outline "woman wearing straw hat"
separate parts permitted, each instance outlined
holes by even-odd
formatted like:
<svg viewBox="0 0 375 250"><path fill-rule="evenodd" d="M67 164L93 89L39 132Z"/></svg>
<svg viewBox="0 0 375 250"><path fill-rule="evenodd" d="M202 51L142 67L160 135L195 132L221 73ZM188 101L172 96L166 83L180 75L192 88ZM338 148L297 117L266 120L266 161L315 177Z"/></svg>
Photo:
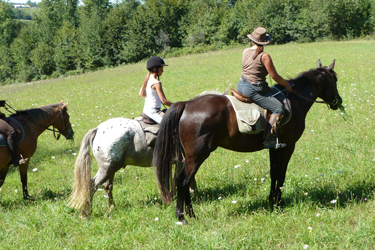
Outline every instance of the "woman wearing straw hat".
<svg viewBox="0 0 375 250"><path fill-rule="evenodd" d="M247 35L252 42L252 47L247 48L243 51L242 66L242 75L237 86L237 90L241 93L252 99L255 103L271 112L271 116L267 125L265 139L263 143L265 148L276 148L285 147L285 144L278 144L276 138L276 134L279 122L284 114L285 110L284 106L275 98L269 93L269 87L266 81L266 77L268 74L278 83L285 87L288 92L292 91L290 86L277 72L269 54L263 51L263 46L268 44L271 40L271 36L266 33L266 29L258 26L252 33Z"/></svg>

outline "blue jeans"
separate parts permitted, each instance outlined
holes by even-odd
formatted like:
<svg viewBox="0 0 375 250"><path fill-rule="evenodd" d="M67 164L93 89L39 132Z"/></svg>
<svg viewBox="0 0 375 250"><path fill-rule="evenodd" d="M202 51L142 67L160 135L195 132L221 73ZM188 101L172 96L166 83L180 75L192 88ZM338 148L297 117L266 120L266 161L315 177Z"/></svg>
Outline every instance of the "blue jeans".
<svg viewBox="0 0 375 250"><path fill-rule="evenodd" d="M257 88L255 86L253 87L250 82L246 80L245 82L241 80L238 83L237 87L237 91L255 101L253 102L264 108L268 110L273 114L278 114L283 115L285 111L283 104L274 97L272 97L271 93L268 92L267 89L262 91L257 91L253 88ZM240 78L243 79L243 77Z"/></svg>

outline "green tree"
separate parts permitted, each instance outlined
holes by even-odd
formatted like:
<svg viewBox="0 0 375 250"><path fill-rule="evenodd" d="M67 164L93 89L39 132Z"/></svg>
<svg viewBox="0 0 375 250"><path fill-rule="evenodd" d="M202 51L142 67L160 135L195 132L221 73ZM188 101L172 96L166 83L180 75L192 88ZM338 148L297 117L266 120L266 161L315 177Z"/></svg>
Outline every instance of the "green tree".
<svg viewBox="0 0 375 250"><path fill-rule="evenodd" d="M17 35L18 32L20 28L20 24L16 20L12 20L13 16L12 5L11 3L0 0L0 45L4 45L9 46L13 40Z"/></svg>
<svg viewBox="0 0 375 250"><path fill-rule="evenodd" d="M194 46L198 44L212 44L216 41L221 40L216 35L223 20L226 14L227 10L227 4L225 1L207 0L199 0L195 1L192 1L189 9L189 13L184 16L180 24L180 28L182 31L184 43L185 46Z"/></svg>

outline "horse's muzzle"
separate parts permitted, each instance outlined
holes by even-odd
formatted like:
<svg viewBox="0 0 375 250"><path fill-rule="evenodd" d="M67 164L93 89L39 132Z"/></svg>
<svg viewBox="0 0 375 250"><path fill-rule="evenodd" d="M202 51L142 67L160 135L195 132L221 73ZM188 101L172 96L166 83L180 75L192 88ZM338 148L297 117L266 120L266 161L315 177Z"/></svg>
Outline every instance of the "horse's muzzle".
<svg viewBox="0 0 375 250"><path fill-rule="evenodd" d="M70 140L70 139L74 140L74 132L72 129L70 130L65 134L67 135L64 135L66 140Z"/></svg>
<svg viewBox="0 0 375 250"><path fill-rule="evenodd" d="M332 102L330 103L329 104L330 109L335 110L337 110L342 103L342 99L340 96Z"/></svg>

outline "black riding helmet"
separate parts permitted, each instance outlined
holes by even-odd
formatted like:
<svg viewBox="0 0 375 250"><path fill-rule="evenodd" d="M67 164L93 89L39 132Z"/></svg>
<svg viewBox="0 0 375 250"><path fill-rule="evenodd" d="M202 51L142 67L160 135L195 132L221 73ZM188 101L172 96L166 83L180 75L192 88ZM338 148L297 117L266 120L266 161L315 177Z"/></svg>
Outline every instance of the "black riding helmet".
<svg viewBox="0 0 375 250"><path fill-rule="evenodd" d="M146 67L149 71L152 71L155 66L158 70L158 68L164 66L169 66L165 64L164 59L158 56L152 56L152 57L148 59ZM157 73L157 72L158 71L154 72Z"/></svg>

